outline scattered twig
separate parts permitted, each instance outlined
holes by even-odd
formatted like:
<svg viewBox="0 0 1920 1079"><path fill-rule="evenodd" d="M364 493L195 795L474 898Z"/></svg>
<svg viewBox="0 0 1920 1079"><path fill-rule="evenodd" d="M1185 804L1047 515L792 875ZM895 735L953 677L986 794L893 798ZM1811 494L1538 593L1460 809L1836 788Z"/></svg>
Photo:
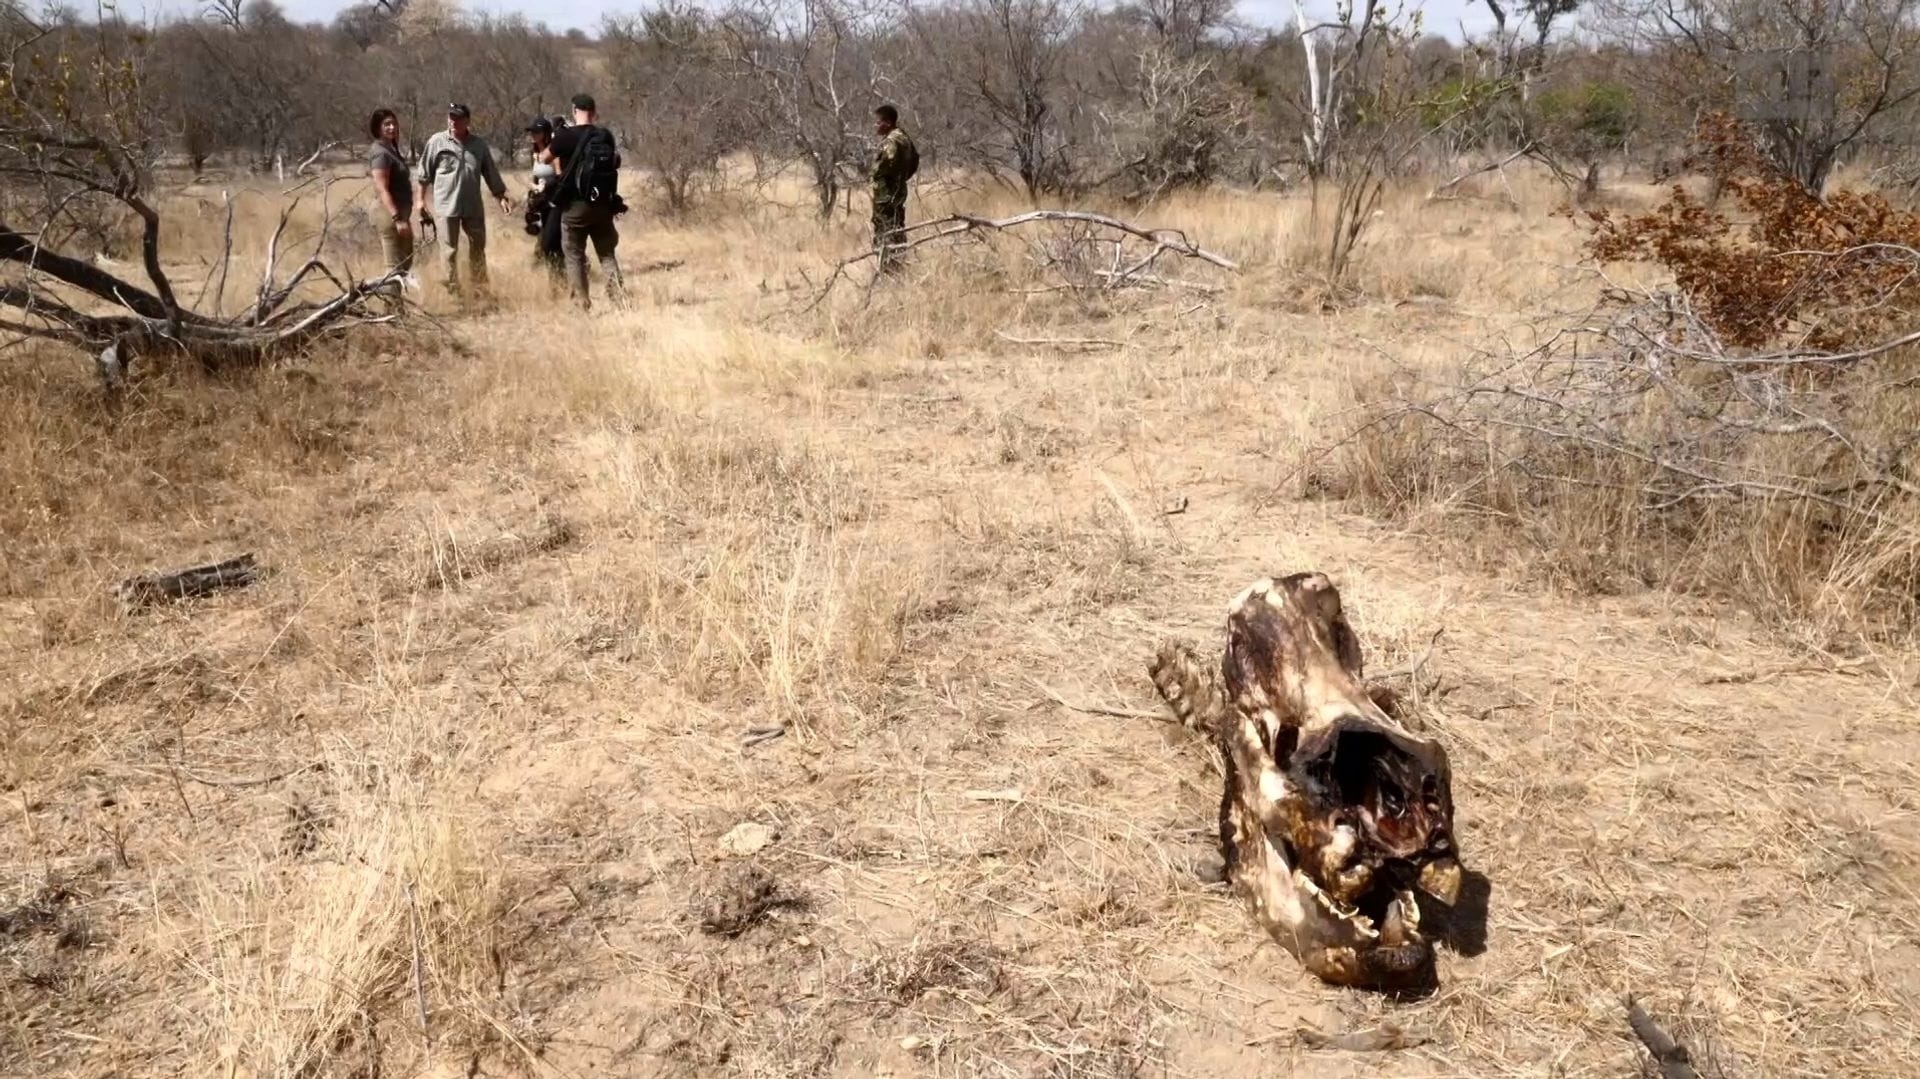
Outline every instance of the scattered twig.
<svg viewBox="0 0 1920 1079"><path fill-rule="evenodd" d="M679 268L685 264L683 259L660 259L641 263L632 267L621 267L622 277L629 277L652 273L669 271Z"/></svg>
<svg viewBox="0 0 1920 1079"><path fill-rule="evenodd" d="M266 775L247 778L217 777L204 776L185 769L177 769L177 775L206 786L235 789L268 785L308 771L322 770L325 766L320 762L309 762Z"/></svg>
<svg viewBox="0 0 1920 1079"><path fill-rule="evenodd" d="M1432 656L1438 641L1445 631L1443 626L1434 630L1424 651L1412 662L1369 676L1369 681L1380 681L1403 677L1417 677Z"/></svg>
<svg viewBox="0 0 1920 1079"><path fill-rule="evenodd" d="M1042 338L1018 337L996 330L995 335L1001 339L1014 344L1034 346L1074 347L1110 347L1117 348L1126 347L1126 342L1116 340L1099 338Z"/></svg>
<svg viewBox="0 0 1920 1079"><path fill-rule="evenodd" d="M420 582L423 586L450 589L469 579L491 572L520 559L566 547L577 538L574 527L567 519L546 519L529 535L508 535L467 548L451 545L446 549L435 548L430 565L425 569Z"/></svg>
<svg viewBox="0 0 1920 1079"><path fill-rule="evenodd" d="M1294 1029L1249 1040L1245 1044L1253 1047L1285 1042L1316 1050L1339 1050L1351 1052L1374 1052L1403 1050L1427 1044L1431 1039L1423 1035L1409 1033L1389 1021L1371 1029L1328 1034L1309 1024L1302 1023Z"/></svg>
<svg viewBox="0 0 1920 1079"><path fill-rule="evenodd" d="M1869 656L1857 659L1839 661L1832 663L1804 663L1723 673L1706 677L1701 680L1701 685L1714 685L1727 684L1734 685L1771 682L1781 677L1800 674L1830 674L1854 676L1859 674L1874 662Z"/></svg>
<svg viewBox="0 0 1920 1079"><path fill-rule="evenodd" d="M1034 685L1045 696L1059 706L1081 713L1129 719L1145 719L1160 722L1174 722L1169 716L1158 710L1143 710L1129 709L1070 701L1048 686L1035 681Z"/></svg>
<svg viewBox="0 0 1920 1079"><path fill-rule="evenodd" d="M411 974L423 1043L430 1047L432 1042L429 1025L427 1002L424 981L424 964L421 943L421 931L413 881L409 880L405 887L409 913L412 947Z"/></svg>
<svg viewBox="0 0 1920 1079"><path fill-rule="evenodd" d="M1691 1056L1686 1047L1678 1043L1661 1028L1651 1018L1631 996L1626 1001L1628 1022L1635 1036L1648 1051L1660 1069L1662 1079L1696 1079L1696 1072L1692 1065Z"/></svg>
<svg viewBox="0 0 1920 1079"><path fill-rule="evenodd" d="M782 725L754 727L747 729L741 736L742 749L752 749L784 737L788 732L788 726Z"/></svg>

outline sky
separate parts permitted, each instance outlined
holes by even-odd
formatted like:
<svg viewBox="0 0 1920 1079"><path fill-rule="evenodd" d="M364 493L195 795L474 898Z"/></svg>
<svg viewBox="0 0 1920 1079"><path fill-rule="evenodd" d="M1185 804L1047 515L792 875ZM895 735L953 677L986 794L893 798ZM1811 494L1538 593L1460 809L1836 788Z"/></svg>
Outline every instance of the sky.
<svg viewBox="0 0 1920 1079"><path fill-rule="evenodd" d="M569 0L563 3L534 4L525 0L461 0L463 9L501 14L519 12L554 29L597 29L604 14L635 11L647 5L645 0ZM1485 5L1474 0L1409 0L1409 7L1424 7L1428 31L1458 39L1462 24L1469 33L1482 32L1493 24ZM295 21L327 23L354 0L277 0ZM1239 0L1240 11L1247 20L1259 25L1290 24L1293 18L1292 0ZM154 11L186 12L199 8L192 0L121 0L121 9L130 15ZM1308 16L1330 14L1333 0L1307 0Z"/></svg>

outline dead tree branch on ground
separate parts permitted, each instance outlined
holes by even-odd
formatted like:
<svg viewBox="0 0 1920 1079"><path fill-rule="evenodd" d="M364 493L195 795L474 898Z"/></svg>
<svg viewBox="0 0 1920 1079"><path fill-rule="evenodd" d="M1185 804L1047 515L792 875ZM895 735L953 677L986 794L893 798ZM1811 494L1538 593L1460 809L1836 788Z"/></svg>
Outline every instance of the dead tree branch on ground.
<svg viewBox="0 0 1920 1079"><path fill-rule="evenodd" d="M188 307L176 294L161 251L162 219L152 177L164 124L143 89L148 46L141 37L101 38L88 50L60 33L32 25L17 11L0 34L0 181L21 192L37 192L46 209L22 226L0 219L0 261L17 267L0 288L0 337L60 342L95 356L108 388L116 388L139 356L180 355L212 367L254 363L351 327L391 321L404 306L397 272L352 282L322 259L332 220L323 203L323 222L313 252L284 284L275 281L274 258L292 207L276 230L258 300L244 317L225 318ZM60 222L88 205L130 218L138 224L145 287L52 247ZM54 80L32 74L49 69L62 73Z"/></svg>
<svg viewBox="0 0 1920 1079"><path fill-rule="evenodd" d="M1696 1075L1689 1052L1685 1046L1679 1044L1651 1019L1637 1001L1629 998L1627 1004L1629 1026L1636 1037L1648 1051L1659 1068L1663 1079L1695 1079Z"/></svg>
<svg viewBox="0 0 1920 1079"><path fill-rule="evenodd" d="M1484 488L1497 476L1518 488L1505 498L1542 499L1566 485L1615 491L1633 499L1645 515L1683 520L1716 503L1751 501L1804 504L1835 514L1837 525L1868 525L1913 534L1920 435L1907 424L1875 422L1863 402L1882 415L1897 415L1920 386L1910 369L1920 331L1845 352L1798 348L1756 353L1733 349L1716 336L1685 297L1673 292L1621 293L1632 301L1593 313L1588 321L1553 334L1525 354L1476 360L1457 379L1426 394L1395 395L1356 434L1366 438L1384 428L1411 424L1422 468L1456 471L1469 486Z"/></svg>
<svg viewBox="0 0 1920 1079"><path fill-rule="evenodd" d="M247 587L260 579L261 570L251 553L216 563L193 567L168 573L138 576L121 582L114 589L114 595L129 607L144 607L172 600L202 597L221 590Z"/></svg>
<svg viewBox="0 0 1920 1079"><path fill-rule="evenodd" d="M950 241L1006 232L1037 224L1065 225L1069 231L1055 243L1038 245L1035 256L1042 265L1068 275L1068 287L1113 290L1134 287L1188 287L1203 291L1216 291L1217 286L1166 278L1154 272L1163 255L1173 254L1237 272L1239 263L1192 243L1182 230L1145 228L1104 214L1074 210L1034 210L999 219L966 214L957 214L909 225L892 249L897 255ZM877 256L870 249L840 261L806 309L819 305L848 270ZM1127 246L1129 240L1147 244L1145 253Z"/></svg>

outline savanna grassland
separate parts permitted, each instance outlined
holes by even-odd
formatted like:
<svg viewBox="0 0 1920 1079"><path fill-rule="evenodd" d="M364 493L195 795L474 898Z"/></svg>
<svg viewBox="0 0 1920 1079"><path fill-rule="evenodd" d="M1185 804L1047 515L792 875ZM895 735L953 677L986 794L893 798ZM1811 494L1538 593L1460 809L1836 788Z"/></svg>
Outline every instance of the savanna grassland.
<svg viewBox="0 0 1920 1079"><path fill-rule="evenodd" d="M1548 328L1598 291L1556 187L1528 181L1445 202L1397 195L1370 227L1351 289L1319 280L1320 232L1304 196L1217 191L1117 213L1185 231L1242 268L1162 262L1185 285L1114 293L1060 287L1020 236L916 251L902 277L870 288L864 266L813 304L832 264L864 243L864 220L720 194L683 219L637 210L621 221L632 303L575 317L548 299L514 218L492 221L497 304L462 308L433 287L403 332L366 331L264 370L156 370L110 406L82 357L19 347L0 360L0 650L0 1075L1628 1076L1643 1066L1620 1002L1632 992L1726 1076L1920 1074L1920 746L1907 645L1885 636L1847 652L1761 591L1679 589L1559 571L1600 536L1451 514L1443 498L1388 517L1366 511L1392 448L1344 440L1360 402L1403 377ZM1216 645L1226 601L1255 577L1316 569L1344 592L1373 670L1413 664L1412 709L1452 755L1464 855L1493 885L1485 941L1442 956L1440 991L1410 1002L1328 989L1267 940L1208 872L1219 792L1204 749L1159 716L1144 664L1167 634ZM251 589L130 613L108 599L121 577L245 553L270 571ZM189 187L169 207L170 256L196 285L220 247L218 197ZM1295 1029L1359 1030L1393 1023L1409 1046L1373 1054L1310 1048ZM265 189L240 203L239 249L259 251L283 196ZM921 194L912 217L1001 200L959 190ZM365 224L334 237L369 272L378 246Z"/></svg>

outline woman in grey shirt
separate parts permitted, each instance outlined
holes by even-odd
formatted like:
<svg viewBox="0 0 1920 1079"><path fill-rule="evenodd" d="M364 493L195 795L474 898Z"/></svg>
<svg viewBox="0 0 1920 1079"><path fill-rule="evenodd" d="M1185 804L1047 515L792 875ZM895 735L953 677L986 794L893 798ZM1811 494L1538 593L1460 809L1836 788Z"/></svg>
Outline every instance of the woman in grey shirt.
<svg viewBox="0 0 1920 1079"><path fill-rule="evenodd" d="M396 115L392 109L380 108L373 113L367 126L372 140L368 154L368 163L377 197L387 217L380 226L383 251L388 268L404 273L410 273L414 249L414 238L411 222L413 195L409 167L399 146L399 129Z"/></svg>

